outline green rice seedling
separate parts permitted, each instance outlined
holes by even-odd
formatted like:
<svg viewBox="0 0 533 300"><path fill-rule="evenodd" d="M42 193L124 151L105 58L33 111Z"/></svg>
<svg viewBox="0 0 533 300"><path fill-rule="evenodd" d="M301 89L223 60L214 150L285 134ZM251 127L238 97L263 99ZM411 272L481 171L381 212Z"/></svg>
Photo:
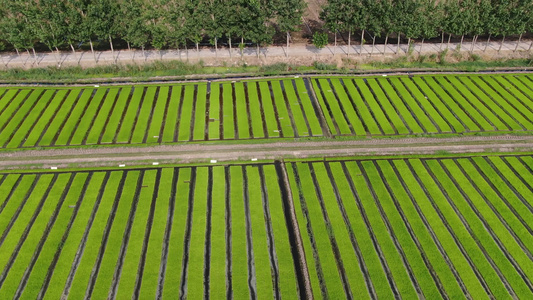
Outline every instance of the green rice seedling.
<svg viewBox="0 0 533 300"><path fill-rule="evenodd" d="M231 241L232 269L232 279L233 295L235 299L244 299L249 297L250 292L248 286L248 279L250 275L248 272L248 261L249 257L247 253L247 241L244 202L244 196L243 175L242 168L238 166L230 167L230 176L231 226L232 237Z"/></svg>
<svg viewBox="0 0 533 300"><path fill-rule="evenodd" d="M397 130L398 134L409 134L409 130L407 126L403 122L400 115L396 111L387 97L374 78L369 78L366 82L369 88L375 95L376 99L384 109L391 121L394 128Z"/></svg>
<svg viewBox="0 0 533 300"><path fill-rule="evenodd" d="M508 101L513 107L527 118L526 122L521 124L527 125L528 130L531 126L531 121L529 121L533 119L533 112L532 114L533 105L532 101L528 98L521 92L515 88L515 86L508 83L509 82L504 81L503 76L496 76L492 77L484 76L479 78L481 79L494 90L498 92L498 97L496 98L500 101ZM509 77L510 80L513 77Z"/></svg>
<svg viewBox="0 0 533 300"><path fill-rule="evenodd" d="M259 97L256 83L252 81L250 82L246 82L247 92L246 96L249 102L250 112L250 117L252 129L252 133L254 138L264 138L265 136L263 125L262 109L259 101Z"/></svg>
<svg viewBox="0 0 533 300"><path fill-rule="evenodd" d="M358 114L354 108L350 100L348 95L346 94L344 86L341 83L339 79L333 78L335 79L331 79L332 88L339 99L338 99L342 104L348 118L350 124L353 128L356 135L360 135L365 136L367 133L363 125L362 120L360 120Z"/></svg>
<svg viewBox="0 0 533 300"><path fill-rule="evenodd" d="M52 96L53 92L46 93L41 97L42 101L38 101L40 96L43 91L41 90L37 90L32 93L28 97L20 106L17 112L10 118L6 116L6 121L7 123L3 129L0 133L0 144L6 146L9 141L15 134L19 129L22 131L27 131L31 125L31 122L35 120L38 115L33 114L33 117L28 118L31 113L34 109L40 113L40 112L48 102ZM0 120L0 125L2 122Z"/></svg>
<svg viewBox="0 0 533 300"><path fill-rule="evenodd" d="M333 92L332 88L329 83L326 79L317 79L317 88L320 86L320 89L316 89L316 94L322 94L327 104L321 107L323 111L330 110L332 115L333 121L333 126L338 127L340 134L351 134L352 132L348 123L344 116L344 112L347 110L344 108L343 103L338 100Z"/></svg>
<svg viewBox="0 0 533 300"><path fill-rule="evenodd" d="M355 84L360 91L364 101L369 106L373 116L376 121L380 126L384 134L394 134L395 132L382 109L381 109L379 100L374 98L374 96L371 92L368 87L363 80L355 79Z"/></svg>
<svg viewBox="0 0 533 300"><path fill-rule="evenodd" d="M301 105L305 113L311 128L311 132L313 136L319 136L323 135L322 129L319 122L317 113L313 107L313 104L304 83L303 79L296 79L292 82L294 82L296 87L296 91L301 101ZM316 106L319 107L319 105L317 102Z"/></svg>
<svg viewBox="0 0 533 300"><path fill-rule="evenodd" d="M244 90L244 84L241 82L234 83L235 95L235 103L236 107L235 108L237 121L238 135L239 139L250 139L250 133L249 128L251 125L248 118L249 118L246 106L249 101L246 97Z"/></svg>
<svg viewBox="0 0 533 300"><path fill-rule="evenodd" d="M87 108L83 114L78 121L78 125L69 143L71 145L81 145L85 140L88 134L94 119L98 114L107 94L107 88L99 88L91 99Z"/></svg>
<svg viewBox="0 0 533 300"><path fill-rule="evenodd" d="M10 93L4 96L3 99L8 97L15 99L3 102L2 102L4 106L0 111L3 110L2 114L2 118L0 118L0 128L5 127L17 113L21 110L28 109L33 102L27 100L31 99L35 100L40 94L44 92L43 90L35 90L23 89L17 94L18 90L14 89L7 93ZM28 108L23 107L25 103Z"/></svg>
<svg viewBox="0 0 533 300"><path fill-rule="evenodd" d="M211 241L209 287L210 287L209 294L211 298L219 297L224 298L226 293L226 247L230 246L226 242L226 231L228 230L226 227L226 201L225 197L226 193L226 186L225 171L224 167L213 167L213 180L212 197L211 220L211 233L210 237Z"/></svg>
<svg viewBox="0 0 533 300"><path fill-rule="evenodd" d="M198 89L197 98L195 110L195 120L194 125L193 140L204 140L205 138L206 119L207 113L206 101L207 93L207 86L203 84L199 84Z"/></svg>
<svg viewBox="0 0 533 300"><path fill-rule="evenodd" d="M135 125L135 121L137 117L138 112L141 108L144 93L147 88L148 87L138 86L135 89L128 106L126 107L126 111L123 119L120 125L120 128L116 138L116 143L127 143L130 141L133 130Z"/></svg>
<svg viewBox="0 0 533 300"><path fill-rule="evenodd" d="M14 88L9 88L3 95L0 100L0 111L2 111L7 114L5 115L10 115L9 110L8 112L7 107L12 107L10 108L14 109L20 105L20 101L23 100L19 97L16 98L21 100L18 101L14 100L13 100L19 91L21 91L23 95L29 94L29 90L21 90Z"/></svg>
<svg viewBox="0 0 533 300"><path fill-rule="evenodd" d="M223 122L223 139L232 139L236 138L235 135L236 130L234 120L237 116L234 115L233 108L234 104L233 99L233 94L232 85L229 83L222 84L223 88L223 101L222 110L223 116L221 122Z"/></svg>
<svg viewBox="0 0 533 300"><path fill-rule="evenodd" d="M514 96L520 99L525 106L530 108L533 107L533 89L531 89L527 86L521 81L517 77L517 75L513 76L505 76L494 76L493 79L497 81L510 93Z"/></svg>
<svg viewBox="0 0 533 300"><path fill-rule="evenodd" d="M294 137L296 128L292 127L293 118L292 113L290 116L287 106L281 87L280 82L278 81L270 81L274 101L274 105L277 111L278 115L279 124L281 125L281 129L284 137Z"/></svg>
<svg viewBox="0 0 533 300"><path fill-rule="evenodd" d="M145 143L152 143L157 142L162 139L162 135L160 138L160 133L164 126L167 126L164 122L165 113L169 113L166 110L170 100L169 93L170 86L163 86L159 88L158 95L157 99L154 99L155 103L153 108L153 112L150 124L148 124L148 131L145 136L146 140ZM170 124L171 128L176 124Z"/></svg>
<svg viewBox="0 0 533 300"><path fill-rule="evenodd" d="M144 138L148 129L150 119L152 116L152 112L154 105L155 98L155 94L157 89L156 87L148 87L145 95L142 100L140 109L135 125L132 136L130 139L130 143L143 143Z"/></svg>
<svg viewBox="0 0 533 300"><path fill-rule="evenodd" d="M19 181L18 185L14 191L8 192L3 197L11 194L8 202L4 202L6 201L5 197L3 200L3 209L0 213L0 231L2 235L7 235L8 231L8 227L10 223L16 221L15 213L20 209L23 210L28 203L27 201L24 205L25 196L29 193L31 193L30 189L34 183L40 179L34 175L18 175L22 177L16 179L21 181ZM12 181L14 185L16 181ZM22 217L28 217L27 215ZM7 181L9 183L9 178Z"/></svg>
<svg viewBox="0 0 533 300"><path fill-rule="evenodd" d="M211 83L211 90L209 96L209 105L210 103L209 112L208 137L209 140L216 140L220 139L221 132L220 131L220 125L222 121L220 118L220 84L216 83Z"/></svg>
<svg viewBox="0 0 533 300"><path fill-rule="evenodd" d="M10 193L15 187L16 182L17 182L21 175L17 174L11 174L7 175L2 175L1 179L0 180L4 180L2 184L0 186L0 207L6 208L7 203L5 203L6 199L9 197ZM0 212L0 217L2 216L2 212Z"/></svg>
<svg viewBox="0 0 533 300"><path fill-rule="evenodd" d="M127 109L128 104L128 100L132 91L132 87L123 87L118 91L118 95L114 106L108 117L107 124L105 127L101 137L100 138L100 142L103 144L109 143L113 143L115 136L117 136L122 117L125 109Z"/></svg>
<svg viewBox="0 0 533 300"><path fill-rule="evenodd" d="M93 144L97 144L100 139L100 137L103 133L106 122L110 117L111 111L117 100L119 89L117 88L111 88L104 99L103 98L103 103L98 114L94 120L94 123L92 127L88 129L89 131L86 142L87 145Z"/></svg>
<svg viewBox="0 0 533 300"><path fill-rule="evenodd" d="M366 125L369 134L381 135L381 130L380 130L376 119L374 119L368 106L365 100L360 93L358 89L358 85L356 85L353 81L349 80L343 80L345 86L350 96L353 100L355 108L357 109L358 113L361 118L361 122Z"/></svg>
<svg viewBox="0 0 533 300"><path fill-rule="evenodd" d="M286 97L286 101L287 105L291 112L296 126L296 130L299 136L309 136L311 133L306 123L307 121L302 112L303 109L297 96L293 86L291 80L284 80L282 81Z"/></svg>
<svg viewBox="0 0 533 300"><path fill-rule="evenodd" d="M273 105L273 100L271 96L270 91L268 87L268 83L264 82L258 82L260 95L260 99L264 113L266 125L268 130L267 131L268 137L280 137L280 131L283 128L279 128L276 118Z"/></svg>
<svg viewBox="0 0 533 300"><path fill-rule="evenodd" d="M168 111L167 116L165 120L165 126L163 132L163 142L171 142L175 141L175 137L177 133L178 127L177 129L177 125L179 114L179 108L180 102L184 100L181 98L183 86L172 86L171 97L169 101L168 107Z"/></svg>

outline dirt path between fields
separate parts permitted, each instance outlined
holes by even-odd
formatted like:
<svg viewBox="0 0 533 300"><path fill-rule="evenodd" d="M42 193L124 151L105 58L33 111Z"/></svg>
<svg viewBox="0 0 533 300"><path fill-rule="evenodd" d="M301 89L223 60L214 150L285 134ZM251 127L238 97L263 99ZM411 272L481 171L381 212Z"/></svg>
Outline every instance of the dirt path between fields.
<svg viewBox="0 0 533 300"><path fill-rule="evenodd" d="M124 164L128 166L137 165L151 165L154 161L160 164L183 163L210 163L212 159L220 162L290 158L326 157L373 155L439 154L454 153L533 151L533 136L499 136L483 137L471 136L469 137L381 139L350 141L285 142L258 144L237 144L231 145L209 144L190 144L141 147L66 149L36 150L0 153L0 169L25 168L32 168L37 169L55 167L61 168L118 166Z"/></svg>

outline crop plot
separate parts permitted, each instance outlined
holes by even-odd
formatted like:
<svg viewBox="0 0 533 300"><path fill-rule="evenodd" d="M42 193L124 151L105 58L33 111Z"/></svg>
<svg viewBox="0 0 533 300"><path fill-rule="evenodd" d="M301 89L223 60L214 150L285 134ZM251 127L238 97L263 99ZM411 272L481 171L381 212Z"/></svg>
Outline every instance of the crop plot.
<svg viewBox="0 0 533 300"><path fill-rule="evenodd" d="M358 135L381 136L417 134L457 134L474 132L516 132L533 130L533 96L531 86L533 82L527 75L414 75L416 76L358 77L335 77L310 79L332 135Z"/></svg>
<svg viewBox="0 0 533 300"><path fill-rule="evenodd" d="M41 299L76 298L192 298L305 298L307 281L315 298L417 298L530 298L533 294L533 194L532 155L502 156L492 155L454 158L356 159L263 163L246 165L208 166L72 172L0 173L0 293L8 298Z"/></svg>
<svg viewBox="0 0 533 300"><path fill-rule="evenodd" d="M140 170L0 175L0 292L4 297L33 299L84 298L107 299L124 298L175 298L179 295L193 299L209 296L213 298L232 297L236 299L248 298L252 296L296 298L299 294L295 267L291 250L276 169L272 163L246 166L184 167Z"/></svg>
<svg viewBox="0 0 533 300"><path fill-rule="evenodd" d="M491 156L487 157L432 159L350 160L324 162L295 162L286 164L311 282L315 297L338 299L343 298L416 298L422 296L429 299L450 298L530 298L533 294L533 240L531 156Z"/></svg>

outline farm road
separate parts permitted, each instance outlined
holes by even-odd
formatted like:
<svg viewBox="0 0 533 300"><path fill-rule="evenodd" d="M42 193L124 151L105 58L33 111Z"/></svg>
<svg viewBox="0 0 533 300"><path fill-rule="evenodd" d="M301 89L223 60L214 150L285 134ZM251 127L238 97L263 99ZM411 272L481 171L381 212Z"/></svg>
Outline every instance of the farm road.
<svg viewBox="0 0 533 300"><path fill-rule="evenodd" d="M288 142L253 144L235 144L231 145L211 144L206 143L202 144L167 145L147 147L109 147L99 148L35 150L12 152L0 152L0 169L6 169L22 167L32 168L116 166L120 164L133 165L146 165L156 161L161 164L180 163L208 163L212 160L222 161L233 161L237 160L295 158L348 156L359 155L396 155L415 154L454 153L469 153L491 151L505 152L516 151L533 151L533 136L468 136L470 137L381 139L350 141Z"/></svg>
<svg viewBox="0 0 533 300"><path fill-rule="evenodd" d="M50 53L46 52L38 53L36 58L26 53L21 53L20 57L13 53L2 55L3 63L0 68L5 64L9 67L20 67L29 68L34 67L79 65L86 67L111 64L115 61L125 64L135 63L140 64L161 60L188 60L195 61L200 59L209 61L219 59L223 61L233 60L237 61L241 58L240 48L234 47L230 53L229 48L220 48L216 53L214 48L201 48L199 52L194 49L188 51L171 49L162 51L154 50L148 50L144 52L137 50L130 51L126 50L110 51L96 51L94 57L90 51L78 52L74 55L72 52ZM351 46L341 45L336 48L331 44L320 50L313 45L301 44L294 44L289 47L289 58L306 57L331 57L334 52L338 55L344 55L349 51L355 59L361 53L363 57L372 54L378 58L384 51L387 56L396 55L397 45L392 41L385 50L383 45L376 44L372 52L372 44L366 44L362 47L356 44ZM285 58L287 49L283 46L260 47L260 58L267 61L271 58ZM503 42L501 53L513 52L516 48L519 51L529 51L531 42L524 39L518 46L516 41ZM421 46L418 42L414 50L423 54L438 53L447 46L438 43L425 43ZM253 47L246 47L243 52L243 59L255 59L257 55L257 49ZM478 41L475 46L474 53L483 54L486 46L486 41ZM494 41L489 43L487 48L489 52L496 52L500 47L500 41ZM471 42L465 42L460 50L465 53L471 50ZM408 44L400 44L400 55L408 52ZM454 51L460 43L450 43L450 51Z"/></svg>

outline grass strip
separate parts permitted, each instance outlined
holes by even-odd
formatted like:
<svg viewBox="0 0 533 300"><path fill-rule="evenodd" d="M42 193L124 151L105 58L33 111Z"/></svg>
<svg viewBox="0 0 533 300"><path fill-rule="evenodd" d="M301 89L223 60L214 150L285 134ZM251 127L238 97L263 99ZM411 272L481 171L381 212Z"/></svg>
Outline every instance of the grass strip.
<svg viewBox="0 0 533 300"><path fill-rule="evenodd" d="M136 287L140 288L138 296L140 300L155 297L158 285L159 275L161 264L162 242L164 238L169 202L171 195L174 169L170 168L163 168L161 171L161 176L158 188L158 196L155 200L155 209L146 251L142 274L142 282L136 282ZM120 285L117 295L118 299L128 297L131 290L127 287ZM140 274L136 274L138 280Z"/></svg>
<svg viewBox="0 0 533 300"><path fill-rule="evenodd" d="M186 294L186 298L197 299L204 297L204 258L206 241L205 237L206 225L208 189L212 187L208 187L208 167L197 168L195 189L194 194L194 201L191 233L190 246L188 254L189 258Z"/></svg>
<svg viewBox="0 0 533 300"><path fill-rule="evenodd" d="M259 173L257 166L247 166L246 169L248 189L249 193L248 197L249 205L249 211L252 227L252 235L255 271L256 277L257 295L267 298L273 298L273 280L271 272L271 258L268 251L269 249L266 228L266 222L268 222L264 211L263 210L261 184Z"/></svg>
<svg viewBox="0 0 533 300"><path fill-rule="evenodd" d="M118 88L111 88L103 100L103 104L95 119L94 124L90 129L89 127L89 133L87 137L87 140L85 144L89 145L92 144L97 144L103 131L106 124L106 120L111 117L112 109L117 97L119 90Z"/></svg>
<svg viewBox="0 0 533 300"><path fill-rule="evenodd" d="M180 168L178 181L177 185L175 205L172 227L169 242L168 254L167 258L166 273L164 278L163 293L163 298L174 297L179 294L183 256L185 231L186 227L189 196L191 173L191 168ZM152 298L151 294L148 295Z"/></svg>
<svg viewBox="0 0 533 300"><path fill-rule="evenodd" d="M25 288L21 297L25 299L37 299L40 290L56 253L61 245L62 238L69 223L74 210L71 206L78 205L78 200L81 194L83 188L88 178L88 173L77 173L60 210L56 221L45 243L32 271L29 275Z"/></svg>
<svg viewBox="0 0 533 300"><path fill-rule="evenodd" d="M246 235L245 212L244 208L243 173L241 167L236 166L234 167L230 167L230 173L231 181L230 185L231 209L231 227L232 235L231 246L232 264L232 283L234 299L245 299L249 297L249 289L248 282L250 274L244 270L248 270L248 261Z"/></svg>
<svg viewBox="0 0 533 300"><path fill-rule="evenodd" d="M141 190L139 196L134 218L129 235L129 240L122 266L120 277L115 279L119 281L117 291L113 294L118 298L132 297L134 292L138 275L134 270L138 270L143 248L143 243L145 236L146 228L150 212L154 189L159 189L155 184L157 170L149 170L144 173ZM93 297L97 295L97 291L94 291ZM104 288L101 293L105 292ZM157 277L157 272L155 276Z"/></svg>
<svg viewBox="0 0 533 300"><path fill-rule="evenodd" d="M440 218L438 213L433 206L433 199L429 199L428 189L420 185L414 175L410 170L405 161L401 160L394 160L392 164L400 175L398 178L404 182L409 191L416 201L412 203L417 205L420 211L419 215L424 217L431 231L434 235L443 252L449 260L449 265L455 269L467 289L469 294L477 299L486 299L488 297L476 274L469 264L469 262L462 252L458 245L444 223ZM458 293L460 290L450 290L449 286L456 284L456 281L443 280L448 294L451 295ZM438 254L436 253L427 252L433 255Z"/></svg>
<svg viewBox="0 0 533 300"><path fill-rule="evenodd" d="M57 179L51 188L50 193L45 201L36 218L22 246L16 254L16 258L0 290L3 295L9 295L9 297L15 297L17 290L26 270L32 259L37 246L49 223L56 212L56 207L59 211L58 203L61 198L55 195L61 195L62 191L66 188L70 178L70 174L66 173L57 176ZM48 250L52 253L56 252L54 248ZM47 266L42 266L45 271ZM68 222L68 217L64 219ZM62 209L65 210L65 205Z"/></svg>
<svg viewBox="0 0 533 300"><path fill-rule="evenodd" d="M115 201L111 200L120 195L121 191L117 190L121 181L123 176L123 172L112 172L105 188L104 193L88 235L85 245L83 245L83 253L80 261L77 267L71 284L65 288L71 288L65 291L68 297L73 297L77 299L84 297L97 259L108 221L111 216L112 209Z"/></svg>
<svg viewBox="0 0 533 300"><path fill-rule="evenodd" d="M356 162L348 162L346 165L349 171L356 190L359 192L359 197L364 208L372 229L383 252L384 258L387 262L392 274L395 283L401 296L407 298L416 297L416 292L402 260L391 239L391 237L380 215L380 213L373 199L373 196L365 179L362 175L362 171Z"/></svg>
<svg viewBox="0 0 533 300"><path fill-rule="evenodd" d="M226 219L225 212L226 208L225 201L225 178L224 167L213 167L213 184L212 197L211 236L210 234L211 242L210 271L209 283L210 289L209 294L211 298L223 298L226 294L226 267L227 260L226 253Z"/></svg>
<svg viewBox="0 0 533 300"><path fill-rule="evenodd" d="M270 220L269 220L274 238L275 251L277 259L279 275L279 291L282 297L291 299L298 297L298 287L295 273L293 257L291 251L291 247L289 240L288 230L286 226L284 211L278 179L274 165L265 165L263 168L265 185L268 195L268 207L270 215Z"/></svg>
<svg viewBox="0 0 533 300"><path fill-rule="evenodd" d="M87 191L84 196L83 200L80 205L76 219L75 219L70 232L65 242L62 246L59 258L52 274L48 287L44 296L45 299L57 299L61 297L73 262L77 253L78 247L90 218L96 198L99 193L102 186L105 175L105 172L95 172L90 180ZM30 287L31 281L28 284Z"/></svg>
<svg viewBox="0 0 533 300"><path fill-rule="evenodd" d="M116 138L117 143L125 143L129 142L131 135L132 135L134 123L137 115L138 110L141 108L141 104L143 100L144 90L147 88L143 86L138 86L140 87L135 87L135 89L128 106L125 108L126 112L122 121L120 125L120 129Z"/></svg>

